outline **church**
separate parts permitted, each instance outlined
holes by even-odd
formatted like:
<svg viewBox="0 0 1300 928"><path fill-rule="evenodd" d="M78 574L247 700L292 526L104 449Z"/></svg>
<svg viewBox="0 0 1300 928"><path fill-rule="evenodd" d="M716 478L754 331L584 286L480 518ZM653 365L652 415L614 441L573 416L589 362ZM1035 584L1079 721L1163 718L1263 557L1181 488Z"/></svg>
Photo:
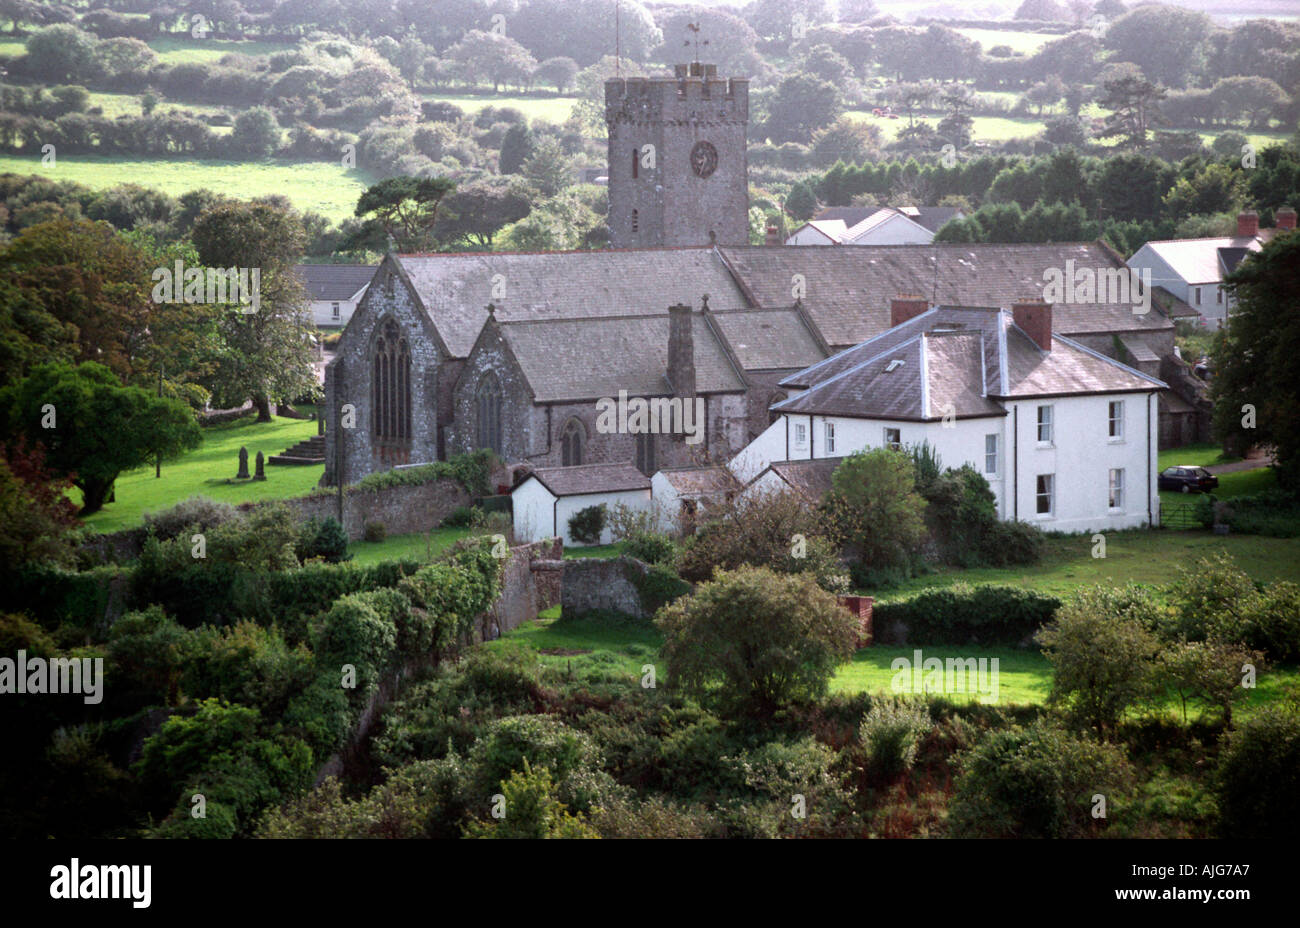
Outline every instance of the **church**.
<svg viewBox="0 0 1300 928"><path fill-rule="evenodd" d="M533 468L598 463L631 463L648 477L664 468L727 462L781 416L772 408L788 398L781 381L890 328L892 303L902 296L936 306L1004 307L1041 296L1046 275L1066 266L1123 269L1124 259L1103 243L988 245L954 244L860 246L848 249L749 244L747 159L748 81L718 79L714 65L678 65L672 78L614 78L606 82L610 249L551 253L387 254L347 326L325 375L327 422L325 484L348 483L395 466L428 462L487 447L509 464ZM1157 306L1141 314L1128 305L1073 303L1055 307L1054 328L1083 345L1157 378L1173 357L1173 322ZM622 395L650 400L679 400L701 410L701 434L606 428L599 411ZM1161 445L1170 444L1166 432L1182 431L1189 405L1171 390L1160 396Z"/></svg>

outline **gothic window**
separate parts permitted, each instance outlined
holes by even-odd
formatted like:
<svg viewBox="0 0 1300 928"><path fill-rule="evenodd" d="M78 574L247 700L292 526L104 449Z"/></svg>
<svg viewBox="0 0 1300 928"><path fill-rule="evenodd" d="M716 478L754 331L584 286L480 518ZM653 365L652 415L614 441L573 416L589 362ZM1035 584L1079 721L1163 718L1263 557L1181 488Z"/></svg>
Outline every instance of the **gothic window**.
<svg viewBox="0 0 1300 928"><path fill-rule="evenodd" d="M565 425L561 434L561 440L562 462L563 466L579 465L583 463L585 431L580 421L571 418Z"/></svg>
<svg viewBox="0 0 1300 928"><path fill-rule="evenodd" d="M653 433L638 433L636 437L636 467L647 476L652 476L656 471L656 451Z"/></svg>
<svg viewBox="0 0 1300 928"><path fill-rule="evenodd" d="M476 447L490 449L499 456L503 454L502 425L502 397L499 382L494 374L489 373L479 384L476 395Z"/></svg>
<svg viewBox="0 0 1300 928"><path fill-rule="evenodd" d="M632 178L636 180L639 176L639 153L637 149L633 147L632 154Z"/></svg>
<svg viewBox="0 0 1300 928"><path fill-rule="evenodd" d="M411 369L409 345L394 320L388 319L382 324L374 347L372 365L372 431L382 458L400 458L402 450L409 450L411 439L411 392L410 381Z"/></svg>
<svg viewBox="0 0 1300 928"><path fill-rule="evenodd" d="M631 211L630 227L633 234L639 231L639 212L636 208Z"/></svg>

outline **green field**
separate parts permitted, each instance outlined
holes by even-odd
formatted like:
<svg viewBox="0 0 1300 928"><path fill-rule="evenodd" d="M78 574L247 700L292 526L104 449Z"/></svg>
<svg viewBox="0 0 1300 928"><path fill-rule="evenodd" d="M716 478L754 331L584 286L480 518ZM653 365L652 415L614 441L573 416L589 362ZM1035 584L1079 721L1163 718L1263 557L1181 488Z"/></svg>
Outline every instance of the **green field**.
<svg viewBox="0 0 1300 928"><path fill-rule="evenodd" d="M539 120L554 123L564 123L570 116L576 97L539 97L501 94L497 95L442 93L421 93L420 98L427 102L447 102L456 105L467 113L475 113L487 106L516 108L522 111L530 121Z"/></svg>
<svg viewBox="0 0 1300 928"><path fill-rule="evenodd" d="M1220 445L1206 443L1162 450L1158 454L1157 472L1171 466L1211 466L1229 463L1240 459L1223 456ZM1258 493L1276 487L1276 477L1271 468L1264 467L1245 471L1238 471L1219 475L1220 486L1213 493L1218 498L1227 498ZM1195 505L1199 495L1168 491L1160 491L1160 499L1163 507Z"/></svg>
<svg viewBox="0 0 1300 928"><path fill-rule="evenodd" d="M154 39L146 43L155 51L162 62L170 64L185 63L215 64L225 55L233 52L252 56L267 55L292 48L293 44L287 43L246 40L242 41L219 39L210 36L202 39L185 36L168 36Z"/></svg>
<svg viewBox="0 0 1300 928"><path fill-rule="evenodd" d="M290 446L316 434L316 421L281 418L259 424L249 418L237 422L205 428L203 446L174 462L164 463L161 478L155 478L153 466L148 466L123 474L115 481L116 500L84 521L100 532L107 533L139 525L145 512L163 509L191 496L198 495L233 504L256 500L284 498L304 495L313 489L323 474L324 466L266 466L267 481L231 481L238 469L238 451L241 446L247 446L251 471L258 450L268 456L281 453ZM74 491L74 498L79 502L81 493Z"/></svg>
<svg viewBox="0 0 1300 928"><path fill-rule="evenodd" d="M122 115L141 115L141 94L110 92L89 92L88 108L99 107L105 117L115 119ZM157 113L181 111L204 115L230 112L227 108L214 105L170 102L164 100L158 104ZM230 127L211 127L217 132Z"/></svg>
<svg viewBox="0 0 1300 928"><path fill-rule="evenodd" d="M0 155L0 173L38 174L78 182L98 190L124 183L139 183L175 196L200 188L242 198L283 194L300 210L317 212L336 222L353 215L357 200L370 182L361 171L345 169L341 163L313 161L297 162L268 161L260 162L96 156L92 155L60 155L54 167L41 166L40 156Z"/></svg>
<svg viewBox="0 0 1300 928"><path fill-rule="evenodd" d="M465 528L439 528L427 533L416 533L391 536L380 542L355 541L348 547L354 563L365 565L388 561L410 559L425 561L431 560L456 541L469 535L469 530Z"/></svg>
<svg viewBox="0 0 1300 928"><path fill-rule="evenodd" d="M994 46L1005 45L1020 54L1031 55L1048 42L1061 38L1061 35L1030 32L963 27L953 30L980 43L985 54Z"/></svg>

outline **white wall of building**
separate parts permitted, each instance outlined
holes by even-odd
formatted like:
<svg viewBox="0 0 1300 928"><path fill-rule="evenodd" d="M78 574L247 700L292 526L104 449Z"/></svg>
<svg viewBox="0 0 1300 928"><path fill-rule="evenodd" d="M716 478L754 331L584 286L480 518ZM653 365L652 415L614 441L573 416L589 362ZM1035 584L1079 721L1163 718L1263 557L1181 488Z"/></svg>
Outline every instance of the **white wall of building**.
<svg viewBox="0 0 1300 928"><path fill-rule="evenodd" d="M1218 282L1189 282L1183 279L1148 243L1142 247L1128 260L1127 265L1135 269L1150 269L1152 286L1163 287L1203 315L1209 329L1219 329L1231 308L1231 300Z"/></svg>
<svg viewBox="0 0 1300 928"><path fill-rule="evenodd" d="M801 246L834 245L838 243L811 225L804 225L786 239L785 244Z"/></svg>
<svg viewBox="0 0 1300 928"><path fill-rule="evenodd" d="M917 244L929 244L933 241L934 233L905 216L895 214L858 236L852 238L845 244L858 245Z"/></svg>
<svg viewBox="0 0 1300 928"><path fill-rule="evenodd" d="M360 295L364 295L364 289L355 299L338 301L311 301L311 312L314 324L323 327L341 327L346 325L355 311L360 300ZM337 315L334 314L337 306Z"/></svg>
<svg viewBox="0 0 1300 928"><path fill-rule="evenodd" d="M565 547L580 546L569 534L568 522L580 510L603 503L611 510L620 503L634 509L649 509L651 505L651 489L556 497L535 477L530 477L513 490L512 499L514 533L518 542L531 542L553 537L560 537ZM611 531L607 525L598 543L603 545L613 543Z"/></svg>

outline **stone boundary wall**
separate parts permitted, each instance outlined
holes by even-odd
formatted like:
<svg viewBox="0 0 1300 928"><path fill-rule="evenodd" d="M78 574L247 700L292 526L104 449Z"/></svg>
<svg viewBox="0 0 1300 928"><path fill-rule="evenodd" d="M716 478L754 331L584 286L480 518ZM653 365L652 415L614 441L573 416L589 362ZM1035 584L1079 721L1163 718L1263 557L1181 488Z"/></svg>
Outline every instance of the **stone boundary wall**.
<svg viewBox="0 0 1300 928"><path fill-rule="evenodd" d="M646 617L639 590L631 577L637 575L644 578L650 569L643 561L626 556L612 558L579 558L564 561L562 571L561 614L564 618L574 617L593 610L619 612L638 618Z"/></svg>

